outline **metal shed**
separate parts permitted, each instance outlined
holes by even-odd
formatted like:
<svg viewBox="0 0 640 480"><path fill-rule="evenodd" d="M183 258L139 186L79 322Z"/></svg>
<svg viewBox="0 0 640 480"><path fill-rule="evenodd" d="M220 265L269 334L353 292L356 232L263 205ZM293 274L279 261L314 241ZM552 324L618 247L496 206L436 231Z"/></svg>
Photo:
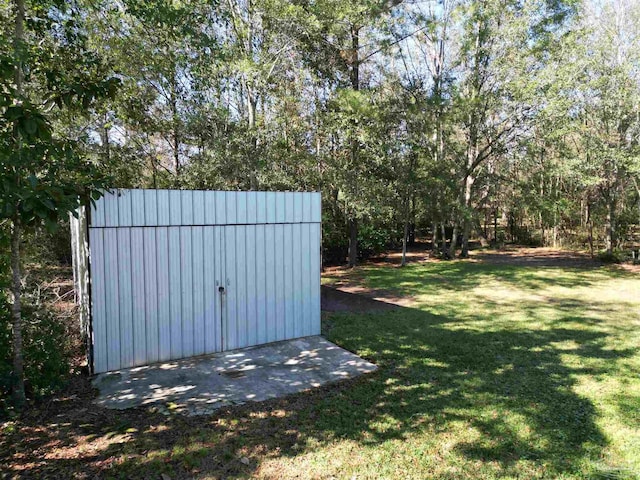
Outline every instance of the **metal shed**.
<svg viewBox="0 0 640 480"><path fill-rule="evenodd" d="M161 190L116 190L103 196L91 207L86 220L83 214L72 222L75 255L74 270L80 301L91 304L85 312L92 368L96 373L313 335L320 334L320 265L321 197L317 192L252 192ZM83 232L88 230L89 269L84 266Z"/></svg>

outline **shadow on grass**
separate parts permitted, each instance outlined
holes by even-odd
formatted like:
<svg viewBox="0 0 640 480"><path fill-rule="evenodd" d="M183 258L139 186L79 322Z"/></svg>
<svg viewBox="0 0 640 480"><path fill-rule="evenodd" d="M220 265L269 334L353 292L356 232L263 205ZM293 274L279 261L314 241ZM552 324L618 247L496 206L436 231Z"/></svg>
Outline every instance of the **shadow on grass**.
<svg viewBox="0 0 640 480"><path fill-rule="evenodd" d="M434 261L434 262L410 264L403 268L390 268L383 266L364 266L357 270L329 279L329 284L336 287L356 285L368 288L372 293L394 291L404 297L414 297L420 295L438 295L443 289L450 292L466 292L474 288L489 284L493 281L500 281L502 284L524 290L536 291L544 288L557 287L570 288L591 286L603 280L615 278L638 278L635 274L621 269L594 264L587 267L559 267L549 266L545 267L497 264L491 263L460 261Z"/></svg>
<svg viewBox="0 0 640 480"><path fill-rule="evenodd" d="M109 411L90 405L91 392L86 388L70 397L49 405L46 411L24 418L15 432L3 434L0 461L10 476L71 478L157 478L163 472L175 479L205 475L224 477L252 475L264 460L295 456L341 440L351 440L364 447L398 439L416 443L432 441L432 454L438 453L437 436L445 431L454 436L453 454L462 458L461 470L474 477L474 462L492 462L501 474L518 476L523 460L545 466L545 475L580 474L585 461L597 461L607 441L595 422L596 413L591 402L573 391L578 376L608 374L612 361L634 355L633 349L604 349L606 333L597 330L565 328L560 325L538 331L482 331L448 328L449 318L410 308L400 308L381 314L332 313L329 339L379 365L379 370L371 375L281 399L222 410L210 417L169 417L140 410L120 412ZM632 406L621 396L620 409L634 419ZM581 361L568 365L561 357L567 350Z"/></svg>

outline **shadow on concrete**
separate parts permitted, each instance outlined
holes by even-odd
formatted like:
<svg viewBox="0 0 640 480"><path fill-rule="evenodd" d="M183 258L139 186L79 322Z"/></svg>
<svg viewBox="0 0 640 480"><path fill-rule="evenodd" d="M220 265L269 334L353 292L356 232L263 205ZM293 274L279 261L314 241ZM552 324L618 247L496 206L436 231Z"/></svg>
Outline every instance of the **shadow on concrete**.
<svg viewBox="0 0 640 480"><path fill-rule="evenodd" d="M216 354L173 361L100 374L94 379L93 384L100 392L94 403L107 408L122 409L153 405L162 410L166 408L189 415L206 414L225 406L237 405L250 401L262 401L295 393L311 388L319 387L329 382L346 379L374 371L376 366L318 336L313 336Z"/></svg>

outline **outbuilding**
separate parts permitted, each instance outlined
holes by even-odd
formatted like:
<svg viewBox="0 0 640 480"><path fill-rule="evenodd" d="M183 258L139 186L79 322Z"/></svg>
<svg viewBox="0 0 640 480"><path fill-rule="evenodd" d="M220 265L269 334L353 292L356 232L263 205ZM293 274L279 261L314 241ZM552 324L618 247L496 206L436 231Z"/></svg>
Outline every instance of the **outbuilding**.
<svg viewBox="0 0 640 480"><path fill-rule="evenodd" d="M321 195L316 192L257 192L166 190L115 190L107 193L72 220L74 274L89 346L89 358L93 373L97 373L320 334L320 281Z"/></svg>

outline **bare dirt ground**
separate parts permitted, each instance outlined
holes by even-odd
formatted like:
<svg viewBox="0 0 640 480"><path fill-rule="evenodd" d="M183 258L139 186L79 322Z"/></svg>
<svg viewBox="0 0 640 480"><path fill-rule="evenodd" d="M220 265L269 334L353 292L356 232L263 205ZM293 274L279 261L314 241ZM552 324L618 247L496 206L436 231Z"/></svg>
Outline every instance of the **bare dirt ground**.
<svg viewBox="0 0 640 480"><path fill-rule="evenodd" d="M488 250L475 252L471 252L471 259L477 261L493 264L521 266L559 267L578 268L596 268L603 265L596 259L591 258L590 254L579 252L540 247L533 248L529 247L507 247L500 250Z"/></svg>
<svg viewBox="0 0 640 480"><path fill-rule="evenodd" d="M358 289L354 286L345 286L340 289L327 286L321 286L321 309L325 312L346 312L369 313L384 312L398 308L398 304L392 303L390 297L383 301L360 294L351 292Z"/></svg>

